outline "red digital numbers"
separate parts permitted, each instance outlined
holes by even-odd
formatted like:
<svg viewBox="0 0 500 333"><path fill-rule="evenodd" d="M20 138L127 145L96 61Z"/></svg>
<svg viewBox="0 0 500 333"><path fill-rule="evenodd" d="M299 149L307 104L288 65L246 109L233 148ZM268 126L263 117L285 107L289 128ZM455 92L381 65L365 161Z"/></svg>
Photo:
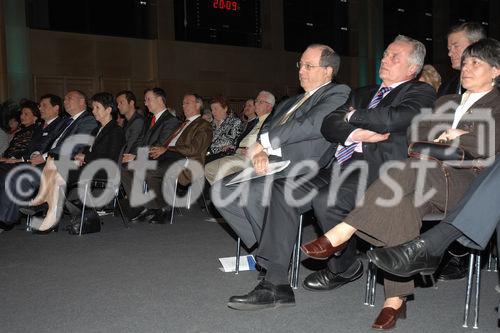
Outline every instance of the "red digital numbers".
<svg viewBox="0 0 500 333"><path fill-rule="evenodd" d="M236 1L222 0L213 0L213 8L216 9L231 11L237 11L238 9L238 4Z"/></svg>

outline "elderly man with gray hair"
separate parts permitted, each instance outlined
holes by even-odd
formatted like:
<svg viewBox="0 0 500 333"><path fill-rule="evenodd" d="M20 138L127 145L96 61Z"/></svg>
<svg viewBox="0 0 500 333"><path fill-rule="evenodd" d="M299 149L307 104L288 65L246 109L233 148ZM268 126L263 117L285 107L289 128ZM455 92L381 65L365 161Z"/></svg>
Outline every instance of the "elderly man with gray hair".
<svg viewBox="0 0 500 333"><path fill-rule="evenodd" d="M261 91L255 99L255 111L258 117L258 121L249 133L240 141L239 146L236 150L234 155L227 156L208 163L205 167L205 176L208 182L212 185L214 182L234 173L241 171L245 168L251 166L251 160L247 154L248 148L256 142L259 131L265 121L273 109L275 102L275 98L273 94L267 91Z"/></svg>

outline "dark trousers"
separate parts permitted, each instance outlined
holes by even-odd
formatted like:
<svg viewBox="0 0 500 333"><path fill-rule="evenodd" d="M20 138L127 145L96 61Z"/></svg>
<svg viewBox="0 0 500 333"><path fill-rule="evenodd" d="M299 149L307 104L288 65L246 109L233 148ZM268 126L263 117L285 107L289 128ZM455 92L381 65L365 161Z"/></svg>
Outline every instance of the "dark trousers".
<svg viewBox="0 0 500 333"><path fill-rule="evenodd" d="M11 195L15 197L18 200L26 202L36 195L37 190L40 184L40 178L36 172L30 171L17 172L13 174L7 182L6 181L10 172L17 166L21 164L8 164L0 163L0 203L1 207L0 212L0 221L9 224L17 222L21 216L19 212L20 206L12 200Z"/></svg>
<svg viewBox="0 0 500 333"><path fill-rule="evenodd" d="M477 248L484 249L487 245L500 220L500 206L498 202L498 196L500 193L500 156L497 156L494 164L484 171L475 179L462 199L457 204L455 209L448 214L442 222L450 223L464 234L467 238L464 237L458 240L466 246Z"/></svg>
<svg viewBox="0 0 500 333"><path fill-rule="evenodd" d="M133 207L128 209L132 213L129 215L136 215L137 210L141 211L144 206L151 209L158 209L166 206L169 199L163 197L162 192L162 187L165 187L165 194L173 193L176 178L172 179L164 176L166 172L172 164L186 158L182 155L174 152L167 151L162 155L158 161L157 168L153 170L148 170L144 178L139 177L138 174L126 169L122 169L121 182L126 194L130 199L133 186L141 191L144 189L144 181L146 181L148 187L148 191L151 195L151 199L143 206L137 207ZM130 201L129 204L133 204Z"/></svg>
<svg viewBox="0 0 500 333"><path fill-rule="evenodd" d="M283 180L275 181L272 188L271 203L265 221L258 252L259 263L269 271L275 269L284 272L288 268L298 230L299 215L313 208L322 232L328 231L343 220L355 206L358 183L360 174L359 169L355 169L344 179L333 173L331 168L323 169L312 179L304 182L301 186L293 189L293 197L299 199L311 196L310 200L306 200L299 207L292 207L285 201L285 192L291 192L291 184ZM341 273L347 270L354 262L356 258L356 243L354 237L341 255L332 257L328 263L329 269L336 273ZM336 199L331 201L330 189L337 192ZM315 191L319 191L315 198L310 195Z"/></svg>

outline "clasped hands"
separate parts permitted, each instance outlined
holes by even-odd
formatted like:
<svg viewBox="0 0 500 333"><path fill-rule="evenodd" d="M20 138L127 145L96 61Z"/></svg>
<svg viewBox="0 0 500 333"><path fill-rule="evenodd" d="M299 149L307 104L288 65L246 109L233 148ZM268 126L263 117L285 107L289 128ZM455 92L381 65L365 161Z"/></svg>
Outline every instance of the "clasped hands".
<svg viewBox="0 0 500 333"><path fill-rule="evenodd" d="M253 166L257 174L261 175L265 175L267 173L269 162L269 157L264 148L260 143L257 142L248 148L247 155L252 161Z"/></svg>

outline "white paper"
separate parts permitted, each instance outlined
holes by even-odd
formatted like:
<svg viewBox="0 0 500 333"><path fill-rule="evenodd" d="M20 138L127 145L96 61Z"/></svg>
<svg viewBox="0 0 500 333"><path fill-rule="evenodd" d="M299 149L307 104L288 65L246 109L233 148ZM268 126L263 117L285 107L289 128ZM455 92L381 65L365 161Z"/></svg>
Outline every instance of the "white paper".
<svg viewBox="0 0 500 333"><path fill-rule="evenodd" d="M275 162L269 163L268 167L268 171L265 175L261 175L256 173L253 167L249 167L245 169L238 174L229 182L225 185L228 186L247 181L253 179L277 173L287 168L291 161L287 160L285 161Z"/></svg>
<svg viewBox="0 0 500 333"><path fill-rule="evenodd" d="M240 256L240 261L239 269L240 271L244 271L255 270L255 263L256 263L254 258L253 255L246 255L244 256ZM218 258L221 263L223 267L220 269L224 272L235 272L236 270L236 257L232 256L234 257L230 257Z"/></svg>

